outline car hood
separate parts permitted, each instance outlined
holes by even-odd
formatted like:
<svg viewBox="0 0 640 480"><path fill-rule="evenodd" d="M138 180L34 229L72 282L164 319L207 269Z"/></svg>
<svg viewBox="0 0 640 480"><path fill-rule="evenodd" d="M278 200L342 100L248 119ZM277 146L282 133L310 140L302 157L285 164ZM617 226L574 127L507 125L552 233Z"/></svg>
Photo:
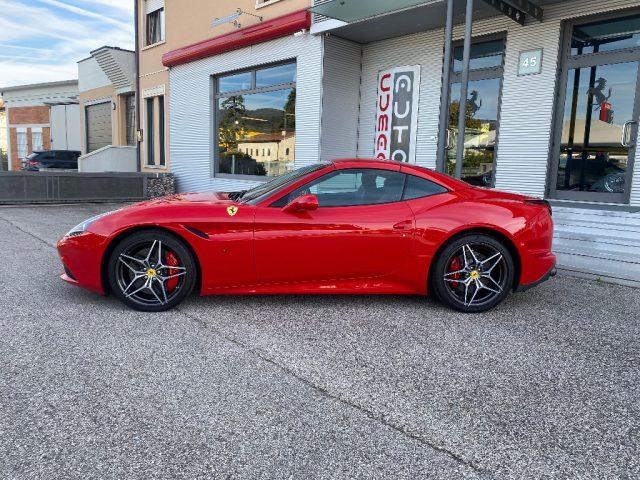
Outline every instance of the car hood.
<svg viewBox="0 0 640 480"><path fill-rule="evenodd" d="M169 204L201 203L218 204L228 204L232 202L229 198L229 194L220 192L201 192L199 193L196 192L192 193L184 193L171 195L151 200L137 204L139 206L143 205L147 206Z"/></svg>
<svg viewBox="0 0 640 480"><path fill-rule="evenodd" d="M206 219L212 220L217 214L222 218L228 218L227 207L240 204L229 199L227 193L213 192L209 193L185 193L166 196L133 204L107 214L93 221L88 229L95 233L108 236L120 230L134 226L180 223L185 220L194 221L206 210Z"/></svg>

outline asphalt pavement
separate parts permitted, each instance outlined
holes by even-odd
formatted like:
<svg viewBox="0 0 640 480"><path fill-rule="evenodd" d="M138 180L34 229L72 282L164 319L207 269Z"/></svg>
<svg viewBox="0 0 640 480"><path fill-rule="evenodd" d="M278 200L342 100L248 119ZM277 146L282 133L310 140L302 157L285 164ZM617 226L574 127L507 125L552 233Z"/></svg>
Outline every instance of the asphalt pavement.
<svg viewBox="0 0 640 480"><path fill-rule="evenodd" d="M431 300L416 297L290 296L191 298L176 311L146 315L128 310L112 297L104 298L63 283L55 243L64 232L87 217L118 206L109 205L5 207L0 210L0 479L290 479L403 479L511 478L640 479L640 290L562 275L533 290L513 296L491 313L469 316L450 311Z"/></svg>

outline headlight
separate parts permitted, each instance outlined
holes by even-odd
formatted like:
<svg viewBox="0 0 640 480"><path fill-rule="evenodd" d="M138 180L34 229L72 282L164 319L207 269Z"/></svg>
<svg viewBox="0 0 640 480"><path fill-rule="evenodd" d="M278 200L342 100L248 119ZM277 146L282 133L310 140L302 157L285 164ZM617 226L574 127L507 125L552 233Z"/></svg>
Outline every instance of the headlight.
<svg viewBox="0 0 640 480"><path fill-rule="evenodd" d="M113 210L115 211L110 211L90 218L84 221L73 228L65 234L65 237L69 237L79 235L85 232L91 224L103 217L110 215L118 211L119 210Z"/></svg>

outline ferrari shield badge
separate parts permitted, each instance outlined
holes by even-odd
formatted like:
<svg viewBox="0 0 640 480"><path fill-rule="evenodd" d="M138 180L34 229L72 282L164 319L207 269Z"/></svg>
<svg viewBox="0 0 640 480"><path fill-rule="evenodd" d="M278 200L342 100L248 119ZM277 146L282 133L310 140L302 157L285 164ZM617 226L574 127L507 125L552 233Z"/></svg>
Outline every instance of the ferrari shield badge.
<svg viewBox="0 0 640 480"><path fill-rule="evenodd" d="M238 211L238 207L236 206L229 206L228 208L227 206L227 211L228 215L232 217L236 215Z"/></svg>

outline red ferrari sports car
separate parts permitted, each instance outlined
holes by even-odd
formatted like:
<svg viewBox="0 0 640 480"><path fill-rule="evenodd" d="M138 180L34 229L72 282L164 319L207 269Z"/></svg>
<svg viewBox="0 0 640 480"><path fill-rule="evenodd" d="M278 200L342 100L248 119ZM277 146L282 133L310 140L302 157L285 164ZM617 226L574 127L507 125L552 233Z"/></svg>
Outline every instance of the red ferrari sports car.
<svg viewBox="0 0 640 480"><path fill-rule="evenodd" d="M387 161L358 159L308 165L244 192L179 194L140 203L86 220L67 233L57 246L64 266L63 280L102 294L112 293L133 309L159 312L176 306L195 289L202 294L419 294L434 293L444 304L464 312L483 312L502 302L510 292L532 287L554 275L556 258L552 252L553 225L550 205L543 200L476 187L415 165Z"/></svg>

